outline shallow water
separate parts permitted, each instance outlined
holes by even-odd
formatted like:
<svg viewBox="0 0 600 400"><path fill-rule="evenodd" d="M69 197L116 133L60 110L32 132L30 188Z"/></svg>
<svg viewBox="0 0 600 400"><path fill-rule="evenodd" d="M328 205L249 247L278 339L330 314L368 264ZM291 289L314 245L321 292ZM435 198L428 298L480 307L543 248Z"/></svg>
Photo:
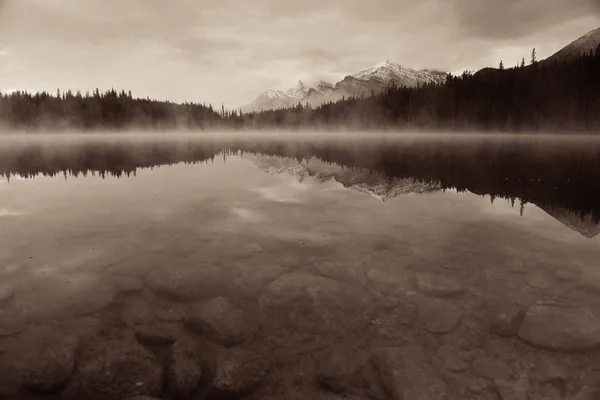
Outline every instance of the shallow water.
<svg viewBox="0 0 600 400"><path fill-rule="evenodd" d="M0 146L0 271L0 397L120 399L140 394L162 398L343 399L595 399L600 382L600 252L599 201L600 143L590 140L528 139L385 139L232 139L118 139L107 137L91 140L10 140Z"/></svg>

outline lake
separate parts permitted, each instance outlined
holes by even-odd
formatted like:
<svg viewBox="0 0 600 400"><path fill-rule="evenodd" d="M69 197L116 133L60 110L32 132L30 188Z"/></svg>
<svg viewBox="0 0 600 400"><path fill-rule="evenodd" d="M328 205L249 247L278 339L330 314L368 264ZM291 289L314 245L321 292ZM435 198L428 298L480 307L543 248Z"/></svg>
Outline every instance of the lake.
<svg viewBox="0 0 600 400"><path fill-rule="evenodd" d="M151 135L7 136L0 139L0 399L125 399L144 396L166 399L396 399L401 400L466 399L598 399L600 381L600 140L582 137L419 135L250 134L242 137L223 135Z"/></svg>

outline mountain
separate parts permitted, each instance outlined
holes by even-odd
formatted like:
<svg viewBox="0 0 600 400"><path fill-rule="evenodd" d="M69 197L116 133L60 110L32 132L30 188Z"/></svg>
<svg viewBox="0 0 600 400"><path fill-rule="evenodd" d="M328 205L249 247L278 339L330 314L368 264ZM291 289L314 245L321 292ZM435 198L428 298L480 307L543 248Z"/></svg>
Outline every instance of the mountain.
<svg viewBox="0 0 600 400"><path fill-rule="evenodd" d="M268 90L260 94L250 105L242 107L245 112L249 111L267 109L276 109L289 107L295 105L307 95L310 89L302 81L298 81L297 86L286 91L274 90Z"/></svg>
<svg viewBox="0 0 600 400"><path fill-rule="evenodd" d="M349 187L362 193L367 194L383 202L388 201L398 196L413 193L420 194L439 191L441 187L437 185L406 178L407 179L394 179L390 181L382 180L374 184L364 183L360 183L354 184Z"/></svg>
<svg viewBox="0 0 600 400"><path fill-rule="evenodd" d="M439 185L426 183L407 178L401 179L390 179L381 174L360 169L343 168L335 164L329 164L316 159L300 162L294 159L269 156L251 155L243 157L254 163L257 167L270 174L288 174L294 176L298 182L303 182L306 177L311 176L321 182L327 181L332 179L341 184L345 187L366 194L383 202L388 201L398 196L413 193L420 194L442 190Z"/></svg>
<svg viewBox="0 0 600 400"><path fill-rule="evenodd" d="M296 87L285 92L269 90L261 94L253 101L241 109L245 112L284 108L295 105L299 103L304 104L308 103L314 107L330 101L336 101L346 97L368 95L372 92L379 92L393 84L397 86L415 87L420 84L435 83L443 83L446 79L447 73L434 70L416 70L404 67L390 60L386 60L369 68L347 76L334 85L321 80L315 87L308 87L300 81Z"/></svg>
<svg viewBox="0 0 600 400"><path fill-rule="evenodd" d="M586 34L563 48L556 53L545 60L543 62L554 61L570 61L576 59L585 53L596 50L600 44L600 27L598 29L591 31Z"/></svg>
<svg viewBox="0 0 600 400"><path fill-rule="evenodd" d="M382 89L394 83L396 86L415 87L420 84L437 83L443 83L446 79L447 73L439 71L425 70L416 70L404 67L390 60L387 60L367 69L347 76L341 81L336 84L336 89L347 93L351 95L369 94L372 90L377 91Z"/></svg>

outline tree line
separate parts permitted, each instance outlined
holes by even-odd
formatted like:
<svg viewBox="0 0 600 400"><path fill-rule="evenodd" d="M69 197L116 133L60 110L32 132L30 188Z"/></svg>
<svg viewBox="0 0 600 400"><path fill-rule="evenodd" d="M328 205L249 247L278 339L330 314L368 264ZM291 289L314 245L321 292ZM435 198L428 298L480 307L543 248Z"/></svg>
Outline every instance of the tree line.
<svg viewBox="0 0 600 400"><path fill-rule="evenodd" d="M389 129L424 130L531 132L600 132L600 46L595 50L574 60L537 62L534 50L531 64L526 66L524 60L513 68L484 69L476 73L465 71L460 77L449 74L444 84L429 84L411 88L392 85L381 92L365 96L347 98L315 107L299 104L290 108L249 113L225 110L223 104L218 111L211 105L190 103L178 104L146 98L134 98L130 92L112 90L102 93L98 91L84 94L58 91L55 96L46 92L34 94L19 91L8 94L0 94L0 127L17 130L63 129L90 130L153 129L161 130L180 129Z"/></svg>
<svg viewBox="0 0 600 400"><path fill-rule="evenodd" d="M530 132L585 132L596 133L600 130L600 45L595 51L584 54L575 60L555 61L537 61L534 50L531 65L525 65L524 60L517 67L496 69L488 68L475 73L466 71L460 76L448 75L446 83L424 85L414 88L392 86L380 93L369 96L354 97L343 101L328 103L314 109L301 105L281 110L272 110L249 114L241 118L240 126L259 128L274 126L281 127L340 128L430 130Z"/></svg>
<svg viewBox="0 0 600 400"><path fill-rule="evenodd" d="M134 98L130 92L110 90L102 93L97 89L92 93L86 93L66 91L53 94L43 92L32 94L25 91L18 91L8 94L0 94L0 127L10 130L48 130L52 131L69 130L117 130L130 129L163 130L180 128L197 129L217 128L223 117L210 105L190 103L178 104L166 101L159 101L146 98Z"/></svg>

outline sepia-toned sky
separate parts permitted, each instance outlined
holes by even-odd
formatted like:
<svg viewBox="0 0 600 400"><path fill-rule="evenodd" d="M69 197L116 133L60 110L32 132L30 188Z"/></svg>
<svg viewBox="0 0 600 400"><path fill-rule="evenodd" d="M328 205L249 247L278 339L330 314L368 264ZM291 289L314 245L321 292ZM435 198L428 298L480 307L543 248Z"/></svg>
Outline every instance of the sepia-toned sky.
<svg viewBox="0 0 600 400"><path fill-rule="evenodd" d="M457 73L497 65L502 58L506 66L514 66L523 56L527 61L534 46L540 59L548 56L585 33L600 26L600 0L181 0L0 0L0 91L26 89L31 91L65 89L131 89L135 95L178 101L203 101L235 107L250 101L260 92L269 88L286 89L303 80L310 83L321 78L335 83L344 76L390 58L410 68L435 68Z"/></svg>

